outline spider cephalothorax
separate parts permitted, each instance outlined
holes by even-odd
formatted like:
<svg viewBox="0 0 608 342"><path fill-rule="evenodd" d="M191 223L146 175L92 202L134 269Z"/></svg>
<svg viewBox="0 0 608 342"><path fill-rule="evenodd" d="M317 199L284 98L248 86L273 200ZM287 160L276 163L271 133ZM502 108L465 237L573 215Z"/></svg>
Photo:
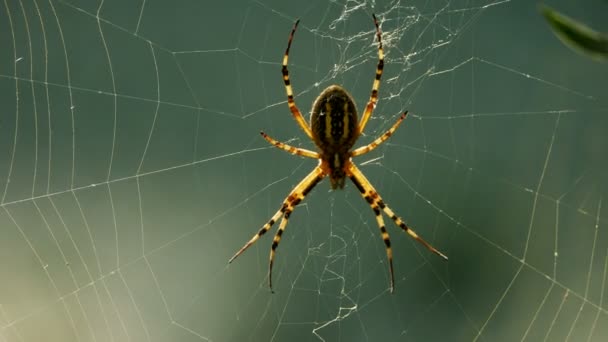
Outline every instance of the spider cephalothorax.
<svg viewBox="0 0 608 342"><path fill-rule="evenodd" d="M279 209L265 225L228 261L231 262L240 255L270 229L277 220L282 219L272 244L269 262L269 285L272 290L272 270L275 252L293 210L324 177L329 176L332 189L344 188L346 176L350 179L374 212L386 250L390 274L390 291L394 290L394 276L392 258L392 249L389 236L384 224L382 212L392 219L399 227L432 252L446 259L448 258L415 233L405 222L392 211L367 179L351 160L351 158L370 152L391 136L406 117L407 112L403 113L394 125L381 136L366 146L351 150L357 139L363 131L377 102L379 86L384 64L384 56L379 25L375 16L373 16L378 42L378 63L370 97L360 121L358 121L356 106L350 94L341 86L333 85L325 89L314 102L309 127L295 103L287 66L290 46L299 21L295 23L290 35L287 48L283 58L282 72L290 111L297 122L307 135L316 145L318 152L291 146L276 140L261 132L262 136L271 144L290 153L319 160L319 165L312 170L292 191L285 199Z"/></svg>

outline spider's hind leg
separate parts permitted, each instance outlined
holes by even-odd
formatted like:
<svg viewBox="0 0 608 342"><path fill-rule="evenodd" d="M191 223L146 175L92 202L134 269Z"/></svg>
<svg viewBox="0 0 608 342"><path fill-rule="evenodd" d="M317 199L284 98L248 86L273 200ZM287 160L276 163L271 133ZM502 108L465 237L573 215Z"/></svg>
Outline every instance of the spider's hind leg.
<svg viewBox="0 0 608 342"><path fill-rule="evenodd" d="M288 63L289 53L292 41L299 23L298 19L294 24L288 40L288 45L284 54L282 64L282 72L288 103L289 108L294 118L298 124L311 139L312 137L312 133L310 128L308 124L305 120L295 103L293 91L290 80L288 68Z"/></svg>
<svg viewBox="0 0 608 342"><path fill-rule="evenodd" d="M378 21L375 15L373 15L373 19L376 31L377 41L378 39L378 62L377 66L374 80L372 86L371 94L359 124L359 133L362 133L371 115L378 100L378 91L380 86L380 82L383 71L384 65L384 52L381 37L381 33Z"/></svg>

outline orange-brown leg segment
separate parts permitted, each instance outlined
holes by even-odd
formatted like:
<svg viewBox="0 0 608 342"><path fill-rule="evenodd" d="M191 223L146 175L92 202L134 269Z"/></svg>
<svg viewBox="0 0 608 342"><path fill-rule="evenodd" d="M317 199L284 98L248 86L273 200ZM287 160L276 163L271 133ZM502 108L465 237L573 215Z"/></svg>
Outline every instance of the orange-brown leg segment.
<svg viewBox="0 0 608 342"><path fill-rule="evenodd" d="M378 96L378 92L380 84L380 80L382 75L384 64L384 54L383 50L381 37L381 33L377 19L375 15L373 15L374 24L376 29L376 34L378 41L378 55L379 59L378 62L374 81L372 87L371 95L369 100L366 106L359 125L359 133L362 133L370 117L377 102Z"/></svg>
<svg viewBox="0 0 608 342"><path fill-rule="evenodd" d="M281 207L263 227L238 251L230 258L229 263L233 261L267 232L278 219L282 217L284 218L274 239L271 251L270 267L268 268L271 270L274 256L274 252L277 247L280 240L280 237L287 224L287 220L294 209L314 187L321 180L326 176L320 166L317 166L295 187L285 199Z"/></svg>
<svg viewBox="0 0 608 342"><path fill-rule="evenodd" d="M362 147L358 148L351 152L351 157L355 157L369 152L373 150L390 137L394 133L405 118L407 114L406 110L400 117L393 125L390 129L381 136L376 139L367 145Z"/></svg>
<svg viewBox="0 0 608 342"><path fill-rule="evenodd" d="M286 151L292 154L311 158L320 159L320 155L316 152L301 148L294 147L274 139L263 132L260 132L263 138L271 144L278 148Z"/></svg>
<svg viewBox="0 0 608 342"><path fill-rule="evenodd" d="M395 214L384 202L379 194L359 169L351 162L348 167L347 172L348 175L367 202L371 205L375 212L379 211L378 208L382 209L396 224L417 241L423 245L429 250L447 260L449 258L435 248L404 223L402 219L395 215Z"/></svg>
<svg viewBox="0 0 608 342"><path fill-rule="evenodd" d="M288 57L292 41L299 22L299 19L294 24L294 25L290 34L287 47L283 58L282 67L282 74L288 100L288 105L291 112L294 118L307 135L312 139L312 133L310 128L308 124L305 120L295 103L294 99L293 90L290 81L288 69Z"/></svg>

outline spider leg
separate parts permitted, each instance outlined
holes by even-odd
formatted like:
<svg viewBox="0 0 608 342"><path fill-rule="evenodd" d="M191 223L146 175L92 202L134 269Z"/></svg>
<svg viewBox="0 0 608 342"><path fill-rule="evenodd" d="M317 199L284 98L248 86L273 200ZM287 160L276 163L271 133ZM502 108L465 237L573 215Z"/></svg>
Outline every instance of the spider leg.
<svg viewBox="0 0 608 342"><path fill-rule="evenodd" d="M376 139L372 142L365 146L360 147L356 149L351 152L351 157L355 157L369 152L373 150L390 137L396 130L405 118L407 114L406 110L400 117L393 125L390 129L381 136Z"/></svg>
<svg viewBox="0 0 608 342"><path fill-rule="evenodd" d="M233 261L270 229L275 222L281 217L284 217L273 243L271 251L270 268L271 269L275 251L280 240L280 237L287 224L289 216L294 209L296 205L300 203L305 197L314 187L321 180L326 176L320 166L317 166L293 189L285 199L281 207L263 227L238 251L230 258L229 263Z"/></svg>
<svg viewBox="0 0 608 342"><path fill-rule="evenodd" d="M381 38L381 33L377 19L375 15L373 15L374 24L376 29L376 34L378 41L378 55L379 59L378 62L374 81L372 87L370 98L366 106L359 125L359 133L362 133L368 121L377 102L378 96L378 91L380 84L380 80L382 75L384 64L384 55Z"/></svg>
<svg viewBox="0 0 608 342"><path fill-rule="evenodd" d="M379 194L359 169L351 162L348 167L347 171L348 175L368 203L373 206L375 205L384 211L394 222L414 239L423 245L429 250L447 260L448 258L442 253L422 238L413 230L404 223L402 219L395 214L384 202Z"/></svg>
<svg viewBox="0 0 608 342"><path fill-rule="evenodd" d="M280 242L283 233L287 225L289 218L291 214L291 211L286 211L282 218L279 228L275 234L271 248L269 260L269 268L268 272L269 286L272 292L272 272L274 261L276 250Z"/></svg>
<svg viewBox="0 0 608 342"><path fill-rule="evenodd" d="M265 133L264 132L260 132L263 138L271 144L278 148L286 151L292 154L311 158L320 159L320 155L317 152L311 151L307 149L294 147L284 143L276 140L272 138Z"/></svg>
<svg viewBox="0 0 608 342"><path fill-rule="evenodd" d="M382 238L385 244L388 263L389 263L390 281L390 292L393 293L394 289L394 279L393 260L393 256L390 238L388 233L386 230L384 221L380 210L377 205L370 202L368 202L375 214L376 220L381 233Z"/></svg>
<svg viewBox="0 0 608 342"><path fill-rule="evenodd" d="M291 44L296 30L299 23L299 19L295 23L289 36L288 45L285 52L283 59L282 66L282 74L288 100L288 105L291 112L294 118L307 135L312 139L312 133L310 128L295 103L293 94L293 90L290 81L288 69L288 57L290 49Z"/></svg>

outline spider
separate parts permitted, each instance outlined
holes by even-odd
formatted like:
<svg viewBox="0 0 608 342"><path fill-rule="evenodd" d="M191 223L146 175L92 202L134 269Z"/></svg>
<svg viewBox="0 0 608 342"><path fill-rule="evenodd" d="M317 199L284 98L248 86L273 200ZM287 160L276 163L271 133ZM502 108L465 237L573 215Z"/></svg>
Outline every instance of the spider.
<svg viewBox="0 0 608 342"><path fill-rule="evenodd" d="M359 123L357 111L353 98L341 85L331 85L321 92L313 104L309 126L296 105L287 67L290 47L299 22L295 22L289 36L288 43L282 62L282 74L287 96L287 103L292 114L298 124L317 147L318 151L314 151L289 145L274 139L265 133L260 131L263 138L271 144L292 154L319 160L319 164L290 192L283 202L280 208L271 218L228 262L231 263L270 229L278 219L282 219L271 246L268 275L269 286L272 293L272 271L275 253L293 210L322 179L328 176L332 190L344 188L346 176L350 179L373 210L386 250L390 275L390 292L394 292L394 275L391 242L383 220L382 211L389 217L403 230L429 250L447 260L447 257L418 235L399 217L389 207L361 171L352 161L352 157L356 157L372 151L391 136L406 117L407 111L402 114L389 130L369 144L352 150L351 148L362 133L374 109L378 99L378 92L384 64L384 56L379 25L376 16L372 14L378 41L378 62L370 96Z"/></svg>

